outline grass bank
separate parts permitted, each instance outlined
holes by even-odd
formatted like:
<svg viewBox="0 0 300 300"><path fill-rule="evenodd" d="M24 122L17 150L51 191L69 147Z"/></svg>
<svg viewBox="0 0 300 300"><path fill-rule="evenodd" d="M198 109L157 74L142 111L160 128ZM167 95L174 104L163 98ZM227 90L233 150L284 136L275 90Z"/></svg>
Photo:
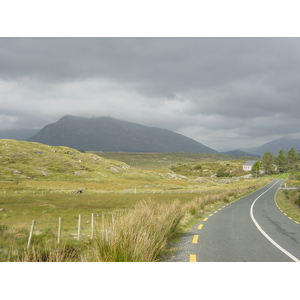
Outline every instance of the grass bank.
<svg viewBox="0 0 300 300"><path fill-rule="evenodd" d="M300 222L300 191L298 190L279 190L276 195L276 200L278 205L288 216L297 221Z"/></svg>

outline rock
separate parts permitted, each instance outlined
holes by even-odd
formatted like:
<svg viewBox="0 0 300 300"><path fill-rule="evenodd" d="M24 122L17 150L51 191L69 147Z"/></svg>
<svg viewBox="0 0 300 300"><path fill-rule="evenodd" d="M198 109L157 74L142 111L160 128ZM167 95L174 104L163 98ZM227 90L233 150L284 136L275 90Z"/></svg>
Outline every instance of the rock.
<svg viewBox="0 0 300 300"><path fill-rule="evenodd" d="M13 170L13 174L17 175L21 175L24 173L22 171L18 170Z"/></svg>
<svg viewBox="0 0 300 300"><path fill-rule="evenodd" d="M119 173L119 171L115 168L114 167L110 167L109 169L114 172L117 173Z"/></svg>

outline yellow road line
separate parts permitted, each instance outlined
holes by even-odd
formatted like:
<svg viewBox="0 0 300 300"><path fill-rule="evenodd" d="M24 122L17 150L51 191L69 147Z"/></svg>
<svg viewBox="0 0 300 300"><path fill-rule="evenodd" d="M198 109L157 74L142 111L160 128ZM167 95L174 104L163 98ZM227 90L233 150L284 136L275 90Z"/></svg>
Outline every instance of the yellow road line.
<svg viewBox="0 0 300 300"><path fill-rule="evenodd" d="M200 224L198 227L198 229L202 229L203 225L204 224Z"/></svg>
<svg viewBox="0 0 300 300"><path fill-rule="evenodd" d="M294 220L295 223L300 224L299 222L295 221Z"/></svg>
<svg viewBox="0 0 300 300"><path fill-rule="evenodd" d="M219 212L217 211L213 212L215 213Z"/></svg>
<svg viewBox="0 0 300 300"><path fill-rule="evenodd" d="M196 255L192 254L190 256L190 262L196 262Z"/></svg>
<svg viewBox="0 0 300 300"><path fill-rule="evenodd" d="M198 242L198 238L199 236L198 235L194 235L192 242L193 244L194 242L194 244Z"/></svg>
<svg viewBox="0 0 300 300"><path fill-rule="evenodd" d="M206 218L202 221L207 221L209 219L207 218Z"/></svg>

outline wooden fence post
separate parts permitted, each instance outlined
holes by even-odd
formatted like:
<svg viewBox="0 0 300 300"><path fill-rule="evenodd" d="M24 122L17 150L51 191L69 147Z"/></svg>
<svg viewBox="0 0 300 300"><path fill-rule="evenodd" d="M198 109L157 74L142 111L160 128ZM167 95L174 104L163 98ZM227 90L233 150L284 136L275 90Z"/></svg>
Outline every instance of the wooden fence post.
<svg viewBox="0 0 300 300"><path fill-rule="evenodd" d="M113 213L112 216L112 229L114 233L114 229L115 219Z"/></svg>
<svg viewBox="0 0 300 300"><path fill-rule="evenodd" d="M104 239L104 226L105 228L104 223L104 214L102 211L102 221L101 219L102 223L102 227L101 230L102 228L102 232L101 237L103 241Z"/></svg>
<svg viewBox="0 0 300 300"><path fill-rule="evenodd" d="M80 234L81 220L81 215L79 215L78 222L78 237L77 238L79 242L80 239Z"/></svg>
<svg viewBox="0 0 300 300"><path fill-rule="evenodd" d="M61 234L61 217L59 217L58 224L58 236L57 243L60 244Z"/></svg>
<svg viewBox="0 0 300 300"><path fill-rule="evenodd" d="M91 239L93 239L94 235L94 213L92 213L91 216Z"/></svg>
<svg viewBox="0 0 300 300"><path fill-rule="evenodd" d="M35 220L33 220L32 223L29 236L27 247L27 249L29 249L33 233L34 230Z"/></svg>

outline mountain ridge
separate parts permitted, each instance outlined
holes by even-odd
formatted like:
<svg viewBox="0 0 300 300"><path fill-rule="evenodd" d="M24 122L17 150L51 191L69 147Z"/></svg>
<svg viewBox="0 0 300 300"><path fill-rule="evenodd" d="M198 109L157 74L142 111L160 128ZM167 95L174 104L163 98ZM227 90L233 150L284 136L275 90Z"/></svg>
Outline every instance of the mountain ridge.
<svg viewBox="0 0 300 300"><path fill-rule="evenodd" d="M236 149L238 150L232 150L224 152L218 152L221 154L237 156L242 157L242 156L249 157L247 156L254 157L261 157L259 156L261 155L257 154L246 152L242 150Z"/></svg>
<svg viewBox="0 0 300 300"><path fill-rule="evenodd" d="M268 151L272 153L273 155L277 155L279 150L281 149L287 152L293 147L296 151L300 150L300 139L285 136L266 143L262 145L255 150L255 154L262 154Z"/></svg>
<svg viewBox="0 0 300 300"><path fill-rule="evenodd" d="M141 125L136 123L120 120L107 116L88 118L65 115L55 123L47 125L26 141L32 141L54 146L63 146L88 151L119 152L176 152L199 153L218 153L239 156L249 156L258 157L267 151L277 155L280 149L287 151L293 147L298 151L300 148L300 139L293 138L286 136L264 144L258 147L245 149L238 149L227 151L217 151L181 134L165 129Z"/></svg>
<svg viewBox="0 0 300 300"><path fill-rule="evenodd" d="M53 146L64 146L89 151L120 152L179 152L179 151L191 153L218 153L217 151L206 146L192 139L185 136L166 129L162 129L157 127L150 127L131 122L115 119L111 117L98 117L90 118L67 115L59 119L56 123L48 124L36 134L27 140L41 143Z"/></svg>

